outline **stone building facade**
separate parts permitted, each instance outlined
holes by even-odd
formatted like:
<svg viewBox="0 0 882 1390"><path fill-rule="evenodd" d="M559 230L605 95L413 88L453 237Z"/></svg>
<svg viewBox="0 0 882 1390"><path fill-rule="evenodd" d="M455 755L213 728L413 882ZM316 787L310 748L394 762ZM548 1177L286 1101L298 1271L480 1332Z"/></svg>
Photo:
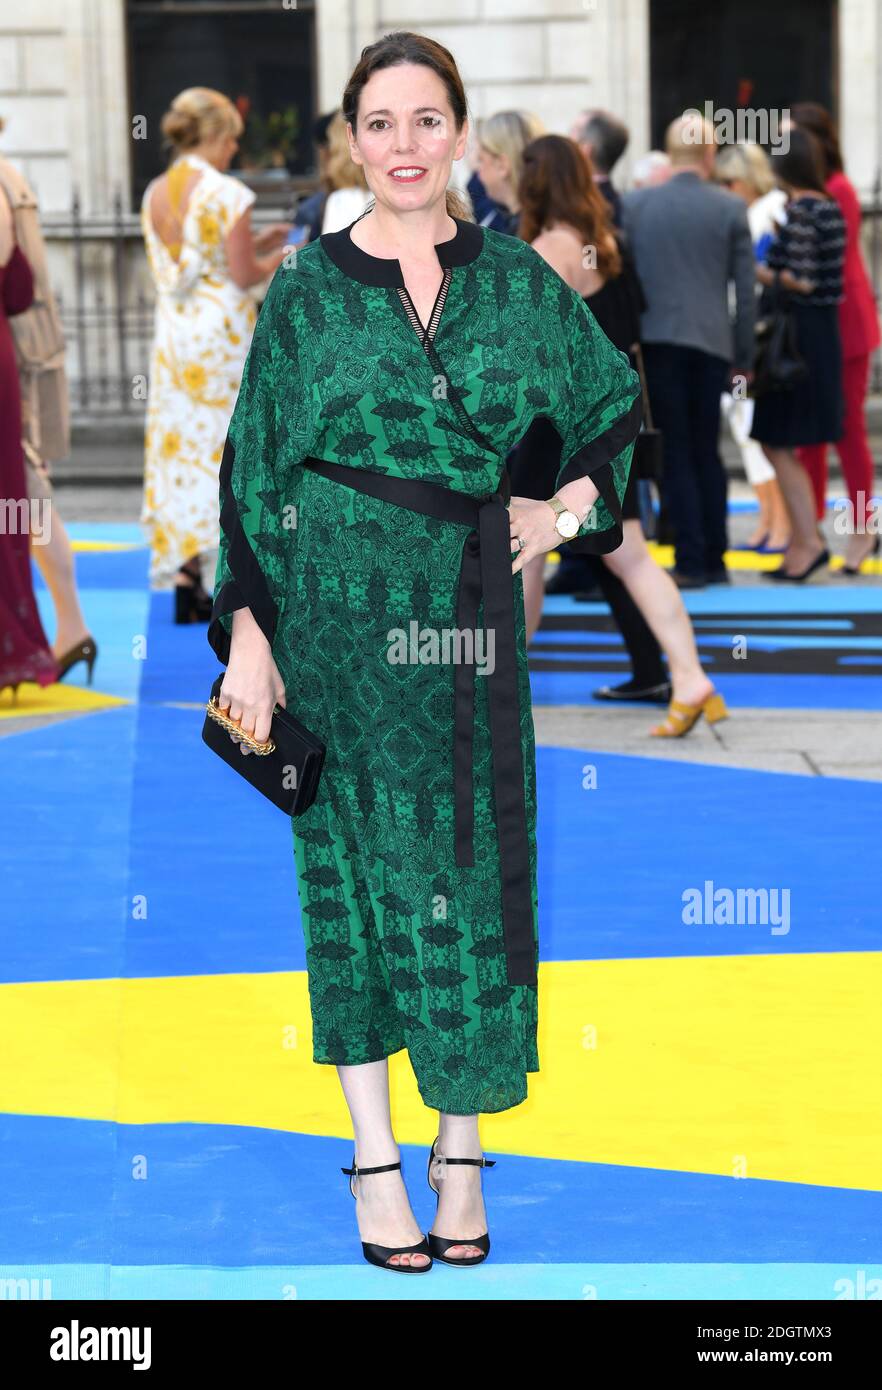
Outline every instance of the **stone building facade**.
<svg viewBox="0 0 882 1390"><path fill-rule="evenodd" d="M760 54L767 90L824 98L838 114L847 164L876 230L875 252L882 241L878 204L882 148L882 0L744 0L534 0L240 0L208 0L182 7L130 0L0 0L0 151L22 168L38 192L50 245L51 265L69 312L99 286L113 257L101 253L102 243L125 241L125 296L149 296L137 220L145 157L135 138L141 93L154 102L153 131L162 105L179 87L210 81L228 53L272 25L272 70L284 89L289 62L305 142L312 117L337 105L346 78L362 47L390 29L415 28L437 38L453 51L465 81L474 119L514 105L534 110L550 130L567 131L575 113L587 106L609 107L627 122L632 142L616 178L626 187L631 163L659 139L659 121L683 108L671 104L685 92L721 105L753 90L740 78ZM290 198L280 190L274 210L271 184L255 215L275 216ZM76 193L81 222L74 237L70 210ZM266 50L255 60L254 73L270 72ZM120 285L107 284L102 299L107 311ZM791 28L769 33L770 14ZM153 140L150 157L160 167L159 143ZM799 33L801 43L787 42L786 34Z"/></svg>

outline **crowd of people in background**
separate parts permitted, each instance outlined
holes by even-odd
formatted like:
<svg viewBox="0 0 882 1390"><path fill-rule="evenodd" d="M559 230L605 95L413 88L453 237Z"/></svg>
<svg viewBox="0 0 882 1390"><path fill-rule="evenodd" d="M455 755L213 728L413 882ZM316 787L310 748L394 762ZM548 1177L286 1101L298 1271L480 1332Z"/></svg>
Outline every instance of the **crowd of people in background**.
<svg viewBox="0 0 882 1390"><path fill-rule="evenodd" d="M801 583L831 558L816 527L806 530L806 483L810 478L820 520L826 503L826 444L837 444L855 518L866 517L874 485L864 412L870 357L879 340L878 316L859 245L859 204L842 170L832 119L821 108L805 102L794 108L788 145L767 155L758 144L718 145L713 128L689 115L671 122L664 151L651 151L635 163L629 192L619 191L612 175L629 144L628 128L610 112L585 111L576 118L567 137L548 135L536 114L522 110L500 111L478 123L467 190L476 221L492 230L526 239L582 294L612 340L628 352L646 382L648 404L663 441L663 468L659 481L660 533L674 545L673 584L682 589L727 582L727 479L719 447L721 416L726 420L756 494L759 516L747 546L782 557L773 577ZM578 556L578 541L565 547L547 591L587 596L600 592L609 603L631 657L633 676L618 687L594 691L601 698L647 699L663 703L685 689L696 699L703 682L685 616L644 544L629 539L608 562ZM317 123L324 186L293 213L304 242L348 224L368 206L369 192L349 157L338 112ZM795 321L803 372L798 388L753 395L756 323L774 316L783 303ZM515 493L538 496L554 477L555 440L540 420L509 460ZM790 208L797 222L811 220L812 256L795 276L785 262ZM846 541L841 574L856 574L876 541L860 522ZM544 577L535 565L524 581L529 631L539 626ZM648 491L637 497L636 478L628 499L628 532L643 539ZM538 222L529 201L543 190ZM614 235L615 255L602 249L607 235ZM585 265L584 248L594 248L593 264ZM813 177L798 163L803 150Z"/></svg>
<svg viewBox="0 0 882 1390"><path fill-rule="evenodd" d="M624 506L624 543L603 559L580 555L578 540L566 545L546 591L606 600L633 666L628 680L593 692L597 698L673 705L655 735L680 736L693 726L687 711L704 706L715 692L701 665L681 591L728 582L727 475L720 452L721 421L730 429L759 508L748 546L782 557L770 579L800 584L826 567L832 555L820 525L826 510L828 445L837 447L853 519L838 573L853 577L881 542L869 524L874 471L864 409L872 354L881 341L878 311L860 249L860 204L847 175L830 113L812 102L792 107L787 141L767 155L758 144L718 144L712 126L688 113L671 121L664 146L636 160L627 192L613 177L630 141L625 124L606 111L582 111L566 136L547 132L537 116L524 110L502 110L477 123L465 192L479 225L527 241L587 303L605 332L638 370L662 463L660 472L645 471L638 448ZM342 114L328 112L314 126L321 185L282 221L255 232L250 220L255 194L229 171L243 130L235 103L208 88L190 88L177 97L161 123L170 164L145 190L140 217L158 306L149 377L142 521L150 538L152 586L175 589L175 622L209 621L218 539L218 476L226 430L257 315L256 294L291 249L353 223L370 202L363 172L351 161ZM0 159L0 464L3 496L50 497L48 462L68 447L40 416L52 407L34 397L20 329L34 303L34 274L16 229L31 209L34 259L40 261L36 202L16 171ZM38 555L59 617L55 647L46 641L33 595L27 537L5 538L0 550L0 687L59 679L81 660L91 673L98 649L79 608L69 544L56 512L56 546ZM560 464L560 440L541 418L507 459L515 496L551 497ZM535 561L523 571L528 634L537 631L546 589L546 564ZM673 545L674 565L668 573L653 560L645 535L651 524ZM41 303L52 305L51 290L43 284Z"/></svg>

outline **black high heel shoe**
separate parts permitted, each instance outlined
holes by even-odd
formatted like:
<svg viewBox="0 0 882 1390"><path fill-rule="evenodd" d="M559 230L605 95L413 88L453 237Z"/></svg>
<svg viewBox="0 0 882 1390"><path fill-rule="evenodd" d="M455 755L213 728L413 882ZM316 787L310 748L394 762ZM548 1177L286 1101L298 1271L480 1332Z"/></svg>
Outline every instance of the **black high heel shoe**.
<svg viewBox="0 0 882 1390"><path fill-rule="evenodd" d="M429 1232L428 1237L429 1248L433 1258L455 1267L471 1267L484 1261L489 1253L490 1247L489 1231L475 1238L444 1238ZM441 1164L477 1166L482 1168L495 1166L495 1160L468 1158L450 1158L436 1154L437 1136L430 1153L427 1171L427 1181L438 1199L436 1210L440 1202L440 1191L432 1182L431 1170L433 1161ZM481 1255L458 1258L449 1258L446 1252L456 1246L475 1246L483 1252Z"/></svg>
<svg viewBox="0 0 882 1390"><path fill-rule="evenodd" d="M61 681L74 665L82 661L86 661L88 665L88 684L92 685L92 674L98 651L97 645L90 634L86 639L70 648L62 657L58 658L58 670L57 680Z"/></svg>
<svg viewBox="0 0 882 1390"><path fill-rule="evenodd" d="M787 573L782 566L774 570L764 572L764 577L774 581L799 583L804 582L820 569L829 564L830 558L829 552L825 547L821 552L803 571L796 573Z"/></svg>
<svg viewBox="0 0 882 1390"><path fill-rule="evenodd" d="M362 1247L365 1259L375 1266L397 1272L417 1274L427 1272L432 1268L431 1254L426 1236L419 1243L405 1247L391 1248L369 1242L362 1241ZM354 1176L359 1178L368 1175L401 1169L401 1162L373 1167L359 1168L355 1165L355 1155L353 1155L353 1166L349 1168L341 1168L341 1172L350 1176L350 1191L355 1200L356 1194L353 1182ZM404 1254L419 1254L428 1257L428 1262L423 1265L392 1265L387 1262L391 1257Z"/></svg>
<svg viewBox="0 0 882 1390"><path fill-rule="evenodd" d="M209 622L213 606L211 597L194 585L175 585L175 624L185 624L197 622Z"/></svg>
<svg viewBox="0 0 882 1390"><path fill-rule="evenodd" d="M882 537L877 535L871 548L857 567L849 566L843 563L840 570L841 574L853 577L859 575L862 563L867 560L878 556L882 547Z"/></svg>
<svg viewBox="0 0 882 1390"><path fill-rule="evenodd" d="M213 604L212 596L204 589L198 564L195 569L190 567L190 562L186 562L179 569L179 573L188 577L193 583L176 584L175 589L175 624L184 624L210 621Z"/></svg>

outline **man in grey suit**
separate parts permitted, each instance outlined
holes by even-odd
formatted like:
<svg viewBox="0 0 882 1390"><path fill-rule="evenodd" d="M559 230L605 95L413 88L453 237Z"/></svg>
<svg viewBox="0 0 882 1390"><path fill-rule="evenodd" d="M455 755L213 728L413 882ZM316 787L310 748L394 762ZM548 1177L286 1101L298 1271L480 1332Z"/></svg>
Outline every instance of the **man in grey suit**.
<svg viewBox="0 0 882 1390"><path fill-rule="evenodd" d="M663 185L631 191L623 200L624 226L630 240L648 306L640 321L644 361L654 422L663 434L664 466L663 495L675 535L675 577L681 588L703 587L706 582L725 582L727 482L718 447L721 393L733 379L750 379L754 355L755 259L744 201L711 182L716 149L713 128L697 115L680 117L668 128L666 146L672 165L671 177ZM729 284L735 288L735 318L730 319Z"/></svg>

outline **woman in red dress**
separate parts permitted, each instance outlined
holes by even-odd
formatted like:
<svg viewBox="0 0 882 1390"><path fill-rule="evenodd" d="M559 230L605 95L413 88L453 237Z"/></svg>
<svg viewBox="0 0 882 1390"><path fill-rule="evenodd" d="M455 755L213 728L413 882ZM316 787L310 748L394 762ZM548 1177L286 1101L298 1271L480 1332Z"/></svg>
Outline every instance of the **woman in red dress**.
<svg viewBox="0 0 882 1390"><path fill-rule="evenodd" d="M56 681L57 664L51 652L40 619L33 590L29 535L29 506L21 434L21 403L15 348L8 319L30 307L33 299L33 279L30 266L16 242L12 212L5 197L0 198L0 693L10 686L15 700L18 686L24 680L46 685Z"/></svg>
<svg viewBox="0 0 882 1390"><path fill-rule="evenodd" d="M814 135L821 145L825 162L826 191L837 201L846 223L843 296L839 309L845 411L844 432L836 444L851 504L851 516L843 572L856 575L863 561L879 550L880 539L868 520L873 489L873 460L868 441L865 412L871 353L880 345L880 324L873 291L860 249L861 208L855 188L845 174L837 132L830 113L821 105L807 101L791 106L791 121ZM826 504L827 446L822 444L802 448L798 454L813 483L819 518L823 518Z"/></svg>

